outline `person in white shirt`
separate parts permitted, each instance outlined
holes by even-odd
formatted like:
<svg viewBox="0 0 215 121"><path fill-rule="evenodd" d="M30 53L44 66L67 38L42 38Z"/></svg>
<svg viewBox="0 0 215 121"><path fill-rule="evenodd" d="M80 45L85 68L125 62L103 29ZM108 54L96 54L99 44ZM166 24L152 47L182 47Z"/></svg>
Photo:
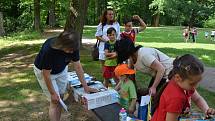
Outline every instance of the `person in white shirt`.
<svg viewBox="0 0 215 121"><path fill-rule="evenodd" d="M214 41L215 41L215 30L212 30L211 33L211 40Z"/></svg>
<svg viewBox="0 0 215 121"><path fill-rule="evenodd" d="M108 28L113 27L116 31L117 40L119 40L120 36L120 27L119 23L115 20L114 16L114 12L113 9L109 8L102 14L99 25L97 26L97 30L95 34L97 40L99 40L99 59L101 63L102 67L103 70L104 65L105 55L104 48L105 42L107 42L109 40L107 36L107 32Z"/></svg>

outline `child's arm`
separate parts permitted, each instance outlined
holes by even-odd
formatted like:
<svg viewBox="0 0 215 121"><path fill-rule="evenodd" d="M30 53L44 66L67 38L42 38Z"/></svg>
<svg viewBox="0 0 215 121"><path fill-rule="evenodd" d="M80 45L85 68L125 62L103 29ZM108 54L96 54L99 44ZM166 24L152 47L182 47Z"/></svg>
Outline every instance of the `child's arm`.
<svg viewBox="0 0 215 121"><path fill-rule="evenodd" d="M140 23L139 32L145 30L146 26L145 22L137 15L134 15L133 18L139 20Z"/></svg>
<svg viewBox="0 0 215 121"><path fill-rule="evenodd" d="M113 54L108 58L112 59L110 58L116 58L117 57L117 53L115 52L110 53Z"/></svg>
<svg viewBox="0 0 215 121"><path fill-rule="evenodd" d="M178 113L173 113L167 112L166 117L166 121L178 121L178 118L180 114Z"/></svg>
<svg viewBox="0 0 215 121"><path fill-rule="evenodd" d="M210 109L207 103L201 95L200 97L200 95L196 90L192 96L192 99L194 102L205 114L210 115L215 115L215 110L211 108Z"/></svg>
<svg viewBox="0 0 215 121"><path fill-rule="evenodd" d="M128 111L131 115L132 114L134 113L136 108L136 104L137 98L133 98L128 109Z"/></svg>
<svg viewBox="0 0 215 121"><path fill-rule="evenodd" d="M105 56L108 58L112 56L112 53L109 52L108 49L105 49Z"/></svg>
<svg viewBox="0 0 215 121"><path fill-rule="evenodd" d="M121 81L119 81L119 82L114 89L117 91L121 90L120 89Z"/></svg>

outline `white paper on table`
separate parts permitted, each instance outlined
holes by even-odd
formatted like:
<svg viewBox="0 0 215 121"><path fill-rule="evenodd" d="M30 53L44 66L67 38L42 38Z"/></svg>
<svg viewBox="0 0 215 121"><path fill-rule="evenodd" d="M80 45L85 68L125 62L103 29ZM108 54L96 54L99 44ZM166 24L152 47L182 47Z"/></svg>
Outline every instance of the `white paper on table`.
<svg viewBox="0 0 215 121"><path fill-rule="evenodd" d="M66 112L68 112L67 106L65 104L62 100L61 97L59 101L62 107L63 107Z"/></svg>
<svg viewBox="0 0 215 121"><path fill-rule="evenodd" d="M149 104L151 97L150 95L145 95L147 96L141 96L141 101L140 106L144 106L148 104Z"/></svg>

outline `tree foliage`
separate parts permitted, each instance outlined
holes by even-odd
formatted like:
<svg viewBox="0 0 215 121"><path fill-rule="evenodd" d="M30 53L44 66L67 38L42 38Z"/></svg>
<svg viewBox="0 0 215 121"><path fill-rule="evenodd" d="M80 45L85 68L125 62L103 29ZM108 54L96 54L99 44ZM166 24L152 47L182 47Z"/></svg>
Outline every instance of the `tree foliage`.
<svg viewBox="0 0 215 121"><path fill-rule="evenodd" d="M213 21L214 17L213 17L215 9L215 0L88 0L89 2L87 13L87 16L84 20L86 25L98 25L100 17L104 9L111 7L115 10L117 19L121 25L124 18L126 17L130 17L135 14L137 14L149 25L159 26L159 24L164 25L185 25L201 27L209 22ZM6 33L11 32L17 31L21 31L25 29L30 29L34 28L34 0L4 0L0 2L0 10L3 14L3 25ZM40 0L40 24L42 28L47 26L54 27L64 26L70 9L70 0Z"/></svg>

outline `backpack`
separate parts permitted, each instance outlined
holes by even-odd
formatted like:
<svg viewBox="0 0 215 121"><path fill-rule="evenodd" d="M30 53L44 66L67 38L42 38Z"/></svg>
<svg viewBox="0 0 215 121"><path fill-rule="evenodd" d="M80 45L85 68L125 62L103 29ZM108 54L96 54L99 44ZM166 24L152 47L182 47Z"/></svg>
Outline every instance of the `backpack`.
<svg viewBox="0 0 215 121"><path fill-rule="evenodd" d="M95 45L94 45L92 49L91 54L93 61L98 61L99 59L99 46L100 42L98 39ZM104 25L102 23L102 32L103 34L103 29Z"/></svg>

